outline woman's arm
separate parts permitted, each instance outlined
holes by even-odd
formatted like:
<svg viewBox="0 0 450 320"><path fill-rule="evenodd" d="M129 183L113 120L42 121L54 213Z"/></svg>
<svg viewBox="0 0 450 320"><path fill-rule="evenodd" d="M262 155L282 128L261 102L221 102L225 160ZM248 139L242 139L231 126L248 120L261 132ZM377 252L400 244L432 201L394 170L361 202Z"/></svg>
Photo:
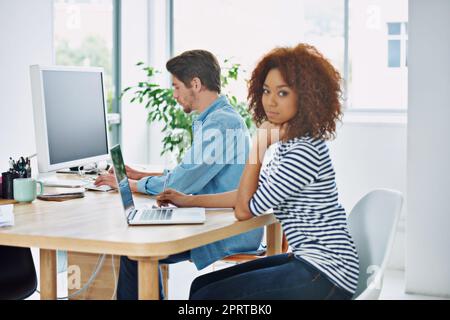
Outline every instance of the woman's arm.
<svg viewBox="0 0 450 320"><path fill-rule="evenodd" d="M262 152L262 158L267 148L267 144L258 143L257 134L253 140L252 147L249 158L246 164L242 175L237 193L237 196L235 210L235 215L238 220L245 220L249 219L253 217L249 207L249 202L253 195L257 189L258 185L259 176L262 164L262 160L259 158Z"/></svg>
<svg viewBox="0 0 450 320"><path fill-rule="evenodd" d="M266 121L262 124L258 130L261 134L257 133L253 139L252 148L241 178L238 190L217 194L195 195L187 195L171 189L166 190L157 196L158 205L166 205L170 203L180 207L235 207L235 215L238 220L246 220L253 217L249 207L249 202L258 187L258 181L264 155L268 147L273 143L279 140L284 134L286 126L276 125ZM275 134L272 130L276 130Z"/></svg>
<svg viewBox="0 0 450 320"><path fill-rule="evenodd" d="M156 197L158 204L163 206L170 203L175 205L179 207L202 207L209 208L214 207L227 208L231 208L235 207L236 201L237 190L216 194L194 195L187 195L183 193L176 191L172 189L168 189Z"/></svg>
<svg viewBox="0 0 450 320"><path fill-rule="evenodd" d="M240 184L237 193L236 205L235 210L235 215L238 220L246 220L252 218L253 216L249 207L250 200L258 189L258 182L264 156L269 146L283 138L286 132L287 127L287 123L280 125L275 124L265 121L258 129L254 137L251 152L241 177Z"/></svg>

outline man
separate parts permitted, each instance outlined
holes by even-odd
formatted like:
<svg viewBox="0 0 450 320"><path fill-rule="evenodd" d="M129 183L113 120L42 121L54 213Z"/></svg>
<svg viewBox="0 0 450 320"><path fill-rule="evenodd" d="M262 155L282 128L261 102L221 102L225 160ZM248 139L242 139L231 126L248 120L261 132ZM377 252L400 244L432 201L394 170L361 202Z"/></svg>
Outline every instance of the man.
<svg viewBox="0 0 450 320"><path fill-rule="evenodd" d="M171 171L169 176L166 170L163 175L138 171L126 166L130 182L130 186L133 191L154 195L163 191L163 187L167 179L167 187L189 194L204 194L219 193L233 190L237 188L249 151L249 134L243 120L230 104L225 96L220 95L221 88L220 81L220 67L216 58L210 52L202 50L192 50L175 57L167 62L166 67L172 76L172 82L174 90L173 95L186 113L195 112L199 113L193 125L193 141L192 146L186 153L180 164ZM259 247L263 233L262 228L240 235L236 236L171 256L161 261L161 263L174 263L182 261L191 260L199 270L226 256L241 252L255 251ZM137 299L137 263L125 257L121 257L121 262L117 294L118 299ZM97 185L107 184L116 187L115 178L111 175L99 176L96 181ZM162 287L160 282L161 297L163 297Z"/></svg>

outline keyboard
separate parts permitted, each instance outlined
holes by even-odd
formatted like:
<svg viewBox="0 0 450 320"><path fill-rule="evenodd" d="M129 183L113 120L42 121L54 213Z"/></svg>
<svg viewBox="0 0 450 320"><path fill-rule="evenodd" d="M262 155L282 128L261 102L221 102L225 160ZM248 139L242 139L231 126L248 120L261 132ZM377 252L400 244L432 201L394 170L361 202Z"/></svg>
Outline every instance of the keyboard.
<svg viewBox="0 0 450 320"><path fill-rule="evenodd" d="M42 181L44 185L44 186L53 187L59 187L74 188L85 187L85 186L87 182L80 180L59 179L55 178L51 178L47 179L43 179L39 180Z"/></svg>
<svg viewBox="0 0 450 320"><path fill-rule="evenodd" d="M140 220L148 221L149 220L170 220L172 217L172 211L174 210L167 208L159 208L157 209L143 209L142 211L142 215L140 216Z"/></svg>
<svg viewBox="0 0 450 320"><path fill-rule="evenodd" d="M93 182L91 182L87 184L83 187L89 190L101 191L105 192L108 191L113 190L113 188L107 185L96 186Z"/></svg>

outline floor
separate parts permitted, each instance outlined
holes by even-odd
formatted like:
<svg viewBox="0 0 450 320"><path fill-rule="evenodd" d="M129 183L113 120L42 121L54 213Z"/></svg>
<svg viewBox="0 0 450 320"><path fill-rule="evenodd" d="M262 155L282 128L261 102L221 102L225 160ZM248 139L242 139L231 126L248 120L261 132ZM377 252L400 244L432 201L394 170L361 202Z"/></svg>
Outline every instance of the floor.
<svg viewBox="0 0 450 320"><path fill-rule="evenodd" d="M204 273L212 271L214 269L218 269L228 266L224 263L215 263L212 267L206 268L209 270L196 271L196 270L192 263L184 262L171 266L170 272L169 289L169 299L186 299L189 295L189 287L192 280L197 276ZM447 300L439 297L410 294L406 294L404 291L405 286L404 271L400 270L387 270L384 278L382 291L380 297L381 300Z"/></svg>
<svg viewBox="0 0 450 320"><path fill-rule="evenodd" d="M404 271L400 270L387 270L385 274L383 284L383 288L380 296L380 300L450 300L445 298L430 296L412 294L408 294L404 292L405 284Z"/></svg>
<svg viewBox="0 0 450 320"><path fill-rule="evenodd" d="M223 263L217 263L201 271L197 271L194 265L189 262L183 262L170 266L169 291L169 300L184 300L188 298L190 284L196 276L222 268L230 266L229 264ZM429 296L410 294L404 293L404 272L401 270L391 270L386 271L383 283L383 287L380 298L382 300L450 300L444 298ZM67 294L67 272L62 272L58 274L58 296L64 298ZM39 293L36 292L27 299L34 300L39 300ZM40 266L38 263L36 267Z"/></svg>

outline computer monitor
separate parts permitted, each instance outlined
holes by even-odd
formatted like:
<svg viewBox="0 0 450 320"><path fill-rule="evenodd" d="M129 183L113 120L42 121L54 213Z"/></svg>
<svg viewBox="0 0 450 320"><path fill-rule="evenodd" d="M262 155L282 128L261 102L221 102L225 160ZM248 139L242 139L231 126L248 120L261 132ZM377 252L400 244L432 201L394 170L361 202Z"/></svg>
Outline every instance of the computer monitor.
<svg viewBox="0 0 450 320"><path fill-rule="evenodd" d="M31 65L30 70L37 156L39 173L46 173L67 168L85 165L89 163L107 160L109 156L107 117L103 69L94 67L68 67Z"/></svg>

